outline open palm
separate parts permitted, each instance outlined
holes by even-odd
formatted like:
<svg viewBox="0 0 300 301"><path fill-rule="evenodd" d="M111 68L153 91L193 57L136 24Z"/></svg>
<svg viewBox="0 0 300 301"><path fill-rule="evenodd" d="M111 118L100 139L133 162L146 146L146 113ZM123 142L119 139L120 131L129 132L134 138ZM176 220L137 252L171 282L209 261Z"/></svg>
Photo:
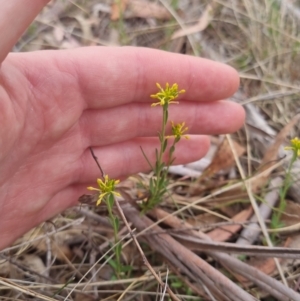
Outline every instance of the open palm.
<svg viewBox="0 0 300 301"><path fill-rule="evenodd" d="M179 100L181 104L170 106L170 119L176 122L186 122L192 139L180 141L175 152L176 164L200 159L209 147L209 139L202 135L233 132L242 124L244 116L243 108L236 104L219 100L230 96L238 86L238 76L234 70L224 65L206 60L154 50L128 47L122 48L89 47L74 50L50 51L6 55L9 49L1 49L0 56L3 60L0 71L0 98L1 102L0 119L0 250L10 244L19 236L34 226L58 213L77 202L78 197L86 191L86 186L93 184L99 175L99 171L89 152L88 147L92 146L105 172L114 178L123 178L130 174L143 170L147 170L148 166L140 150L140 145L150 158L154 157L154 150L158 145L157 133L160 129L161 119L160 108L150 108L151 100L149 95L156 92L155 83L178 83L179 88L187 91ZM28 10L27 17L20 26L26 26L38 11L36 2L34 10ZM12 46L22 29L18 28L10 38L1 42ZM10 9L19 8L21 1L10 1ZM48 1L38 0L40 8Z"/></svg>

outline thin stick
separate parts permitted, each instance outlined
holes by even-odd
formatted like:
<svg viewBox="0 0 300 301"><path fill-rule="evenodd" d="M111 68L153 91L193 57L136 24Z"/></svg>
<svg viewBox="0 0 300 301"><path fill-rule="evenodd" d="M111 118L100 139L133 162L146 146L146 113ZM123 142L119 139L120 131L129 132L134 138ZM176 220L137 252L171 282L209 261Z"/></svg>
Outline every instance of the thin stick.
<svg viewBox="0 0 300 301"><path fill-rule="evenodd" d="M165 284L157 274L153 268L148 261L140 245L131 229L129 224L118 201L117 199L115 202L115 203L123 221L125 224L133 240L137 247L140 254L145 265L149 270L161 286L162 287L166 287L166 289L170 297L175 301L180 301L180 300L172 291L167 284L168 283Z"/></svg>
<svg viewBox="0 0 300 301"><path fill-rule="evenodd" d="M105 177L105 174L100 164L99 163L98 159L95 154L92 148L93 147L89 147L91 153L93 158L95 161L101 173L103 178Z"/></svg>

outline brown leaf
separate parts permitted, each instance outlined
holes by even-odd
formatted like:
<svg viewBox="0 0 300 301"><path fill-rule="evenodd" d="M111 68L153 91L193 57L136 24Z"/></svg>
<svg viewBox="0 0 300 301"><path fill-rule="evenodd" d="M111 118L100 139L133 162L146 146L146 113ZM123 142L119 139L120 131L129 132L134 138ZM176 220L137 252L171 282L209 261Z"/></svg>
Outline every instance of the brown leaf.
<svg viewBox="0 0 300 301"><path fill-rule="evenodd" d="M40 257L34 254L25 254L18 260L26 266L31 270L34 271L39 274L43 275L45 272L46 271L46 267Z"/></svg>
<svg viewBox="0 0 300 301"><path fill-rule="evenodd" d="M258 168L260 172L262 172L266 170L278 162L277 160L278 156L279 149L280 147L284 142L291 130L298 122L300 118L300 114L297 114L297 115L293 117L289 123L281 130L275 138L274 142L267 150L263 158L259 168ZM271 168L269 173L265 173L261 176L257 177L252 183L251 187L254 192L258 191L261 188L266 185L269 180L270 173L272 172Z"/></svg>
<svg viewBox="0 0 300 301"><path fill-rule="evenodd" d="M218 172L218 171L226 169L231 167L235 165L235 161L231 148L229 144L228 139L225 138L219 146L210 165L205 169L201 178L205 176L211 176ZM240 156L245 152L245 148L233 140L232 140L237 156Z"/></svg>
<svg viewBox="0 0 300 301"><path fill-rule="evenodd" d="M121 15L123 15L127 7L128 1L129 0L122 0L118 1L114 1L114 2L111 7L111 17L110 17L112 21L115 21L119 19Z"/></svg>
<svg viewBox="0 0 300 301"><path fill-rule="evenodd" d="M230 238L242 228L242 224L234 224L232 225L224 226L213 230L208 233L206 233L213 241L222 242L229 240ZM247 221L249 217L253 214L253 210L251 206L246 209L240 212L235 216L232 219L233 222L241 223Z"/></svg>
<svg viewBox="0 0 300 301"><path fill-rule="evenodd" d="M152 2L141 0L130 0L128 4L128 9L125 14L125 18L137 18L135 17L147 19L148 18L153 18L159 20L170 20L172 17L168 10L164 7L156 2Z"/></svg>
<svg viewBox="0 0 300 301"><path fill-rule="evenodd" d="M300 220L300 204L292 201L286 201L286 207L280 221L284 224L285 227L294 225L299 224Z"/></svg>
<svg viewBox="0 0 300 301"><path fill-rule="evenodd" d="M268 149L265 154L261 163L261 166L260 171L265 170L269 167L268 163L277 159L279 148L284 142L291 130L298 122L300 118L300 114L297 114L297 115L293 117L289 123L280 131L276 137L274 142Z"/></svg>
<svg viewBox="0 0 300 301"><path fill-rule="evenodd" d="M195 228L199 228L202 230L201 231L205 232L209 231L213 229L214 228L209 225L211 225L222 222L223 221L221 217L214 215L213 215L210 213L204 213L192 217L186 218L186 222Z"/></svg>

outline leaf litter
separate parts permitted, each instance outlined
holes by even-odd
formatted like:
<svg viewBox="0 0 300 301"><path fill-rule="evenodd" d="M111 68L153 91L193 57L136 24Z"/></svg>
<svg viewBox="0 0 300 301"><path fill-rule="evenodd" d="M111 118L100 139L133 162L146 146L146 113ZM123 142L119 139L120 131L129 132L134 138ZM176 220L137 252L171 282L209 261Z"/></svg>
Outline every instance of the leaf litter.
<svg viewBox="0 0 300 301"><path fill-rule="evenodd" d="M230 64L241 73L241 85L239 91L231 100L243 103L247 113L246 126L237 133L231 135L232 144L225 138L221 141L216 137L212 137L213 145L217 150L213 156L207 157L209 165L197 171L187 164L178 175L175 168L171 169L170 180L171 196L167 196L159 208L154 209L148 216L141 216L134 205L135 200L142 201L145 194L139 182L149 183L149 174L141 174L131 177L122 183L124 201L120 201L121 207L149 263L171 290L168 294L158 285L159 281L150 273L124 225L119 235L125 245L122 254L123 265L128 268L121 279L114 279L112 250L113 233L108 221L105 206L97 207L86 204L71 209L26 234L11 247L0 253L0 298L26 298L30 296L45 300L62 300L73 290L68 300L155 300L159 298L167 300L167 295L174 293L171 298L175 300L300 300L299 287L299 222L299 192L297 178L299 166L295 166L293 173L295 177L281 222L283 226L275 230L270 229L270 220L275 211L280 187L269 185L272 179L283 177L290 156L282 150L290 138L299 135L299 115L295 115L299 107L299 40L295 33L300 29L300 21L296 5L289 1L268 2L234 1L215 1L211 4L197 1L151 1L141 0L107 1L67 1L57 0L51 2L40 14L15 47L14 51L28 51L44 49L67 49L81 46L104 45L131 45L155 48L193 55L196 48L201 56ZM255 218L244 183L251 183L252 192L261 211L263 205L269 209L262 219L270 233L275 233L277 247L268 247ZM282 283L272 252L278 257L289 257L293 249L296 253L290 258L279 258L279 263L283 272L287 286ZM243 232L257 224L255 235L250 244L243 236ZM236 246L245 251L243 257L232 253ZM242 179L236 164L237 159L247 178ZM271 203L267 203L267 194L276 191ZM200 242L206 242L209 247L203 247Z"/></svg>

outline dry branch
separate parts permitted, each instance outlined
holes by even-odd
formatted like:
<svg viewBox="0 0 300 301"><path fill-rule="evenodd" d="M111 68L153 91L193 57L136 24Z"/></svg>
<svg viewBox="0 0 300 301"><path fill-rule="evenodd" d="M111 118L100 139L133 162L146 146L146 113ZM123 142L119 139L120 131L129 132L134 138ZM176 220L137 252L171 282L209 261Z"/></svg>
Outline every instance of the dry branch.
<svg viewBox="0 0 300 301"><path fill-rule="evenodd" d="M181 272L187 276L200 287L204 285L220 300L220 296L227 296L231 300L239 300L250 301L257 300L234 283L221 273L212 267L205 261L189 250L166 233L161 234L153 235L146 235L143 237L148 243L151 248L163 255L168 262L170 262L175 269L180 269ZM123 204L122 208L127 218L131 221L138 231L141 231L154 223L146 216L141 216L137 210L128 204ZM154 232L161 232L162 229L158 226L154 226L152 230Z"/></svg>
<svg viewBox="0 0 300 301"><path fill-rule="evenodd" d="M254 283L259 287L273 296L279 300L285 301L289 300L300 301L300 295L291 289L287 287L280 282L265 274L255 268L250 266L243 262L227 254L219 252L207 250L205 253L213 258L220 263L230 271L239 274L248 279ZM176 229L184 229L196 236L197 236L205 241L210 241L210 238L205 234L200 231L192 230L192 226L175 216L168 215L168 213L160 209L155 209L152 214L158 219L164 219L164 222L170 226Z"/></svg>

